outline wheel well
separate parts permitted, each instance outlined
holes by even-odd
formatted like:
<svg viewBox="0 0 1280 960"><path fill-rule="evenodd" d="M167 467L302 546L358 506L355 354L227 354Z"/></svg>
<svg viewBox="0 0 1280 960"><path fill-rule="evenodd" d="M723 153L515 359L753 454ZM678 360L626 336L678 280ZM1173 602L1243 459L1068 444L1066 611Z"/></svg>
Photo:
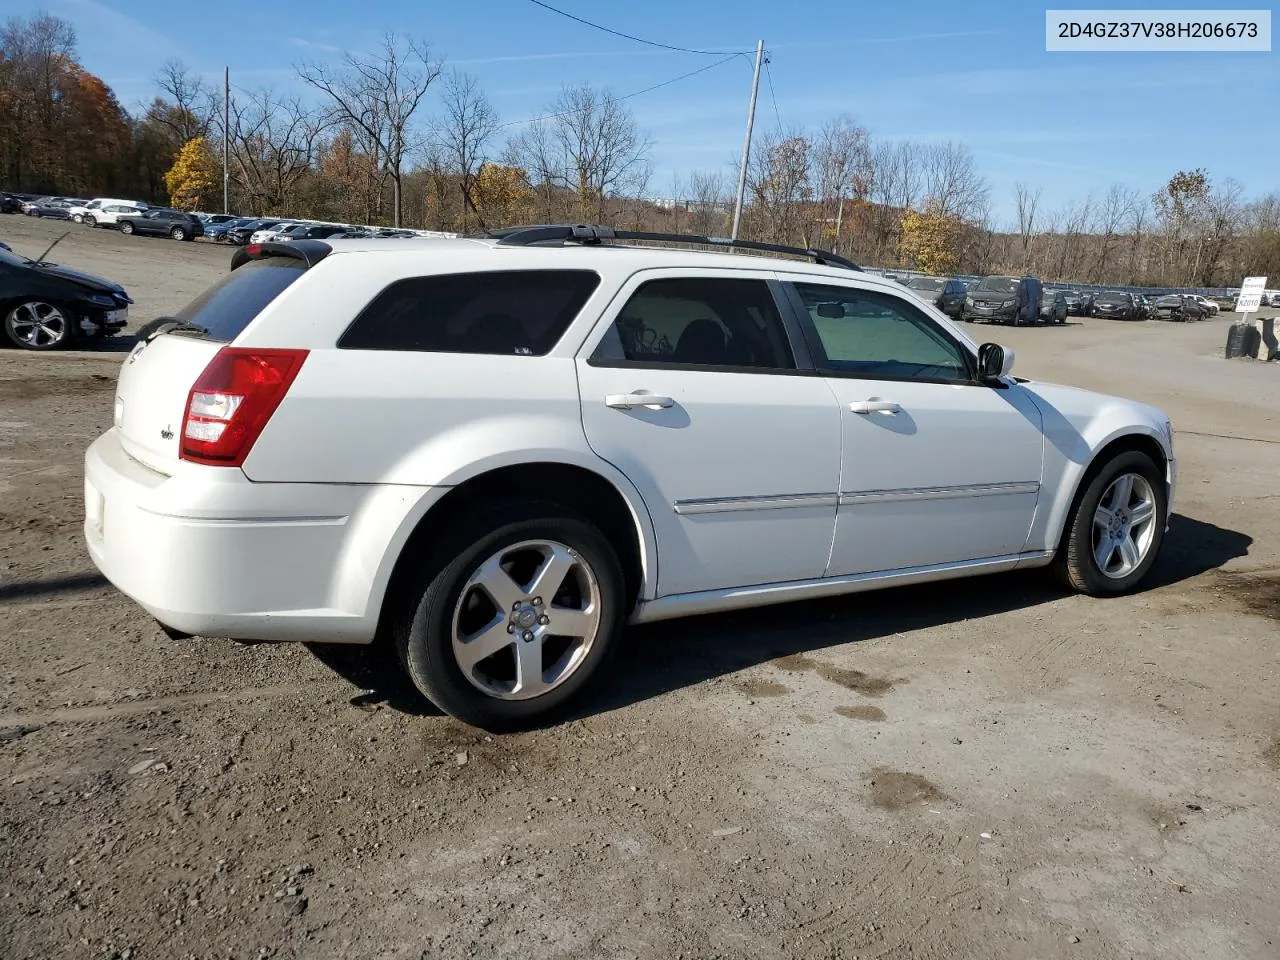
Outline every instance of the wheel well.
<svg viewBox="0 0 1280 960"><path fill-rule="evenodd" d="M1108 462L1119 454L1130 451L1143 453L1150 457L1162 476L1167 472L1167 459L1161 446L1154 438L1143 434L1128 434L1116 438L1108 443L1095 454L1078 482L1069 509L1065 516L1057 547L1060 551L1069 533L1071 521L1088 486Z"/></svg>
<svg viewBox="0 0 1280 960"><path fill-rule="evenodd" d="M396 561L383 604L382 620L386 626L387 615L403 592L407 575L413 568L412 558L419 555L430 540L468 514L480 503L516 499L529 499L554 503L582 516L598 527L615 549L622 569L629 609L638 600L643 581L639 532L626 501L610 481L587 469L571 465L551 463L530 463L492 470L459 484L437 502L417 524Z"/></svg>

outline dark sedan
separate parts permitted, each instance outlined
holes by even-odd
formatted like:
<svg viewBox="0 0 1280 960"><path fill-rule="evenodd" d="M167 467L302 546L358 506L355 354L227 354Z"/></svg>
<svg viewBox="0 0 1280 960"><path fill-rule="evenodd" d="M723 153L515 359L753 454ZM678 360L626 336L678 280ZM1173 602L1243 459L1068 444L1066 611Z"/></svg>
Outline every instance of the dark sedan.
<svg viewBox="0 0 1280 960"><path fill-rule="evenodd" d="M1092 316L1095 299L1093 294L1074 290L1064 291L1067 303L1069 316Z"/></svg>
<svg viewBox="0 0 1280 960"><path fill-rule="evenodd" d="M6 339L16 347L31 350L50 350L63 347L74 338L109 335L120 331L127 323L128 306L133 302L120 285L92 275L44 261L33 261L7 250L0 250L0 314Z"/></svg>
<svg viewBox="0 0 1280 960"><path fill-rule="evenodd" d="M1049 290L1045 289L1042 295L1040 311L1040 319L1046 322L1060 324L1065 323L1068 315L1068 308L1066 294L1060 290Z"/></svg>
<svg viewBox="0 0 1280 960"><path fill-rule="evenodd" d="M117 219L120 232L126 235L136 234L158 236L167 236L177 241L191 240L204 234L203 224L195 215L167 208L150 208L146 212L133 216L122 216Z"/></svg>
<svg viewBox="0 0 1280 960"><path fill-rule="evenodd" d="M71 219L71 207L85 204L87 201L70 198L54 197L43 197L22 204L22 212L30 216L41 218L60 219Z"/></svg>
<svg viewBox="0 0 1280 960"><path fill-rule="evenodd" d="M949 316L958 317L963 310L966 293L966 288L962 280L939 277L919 276L908 280L905 285L923 299L930 302L941 311Z"/></svg>
<svg viewBox="0 0 1280 960"><path fill-rule="evenodd" d="M234 245L242 246L248 243L253 234L260 230L267 230L278 225L284 221L280 219L259 219L252 220L228 230L223 235L223 239Z"/></svg>
<svg viewBox="0 0 1280 960"><path fill-rule="evenodd" d="M12 194L0 192L0 213L14 214L22 212L22 209L24 201L19 197Z"/></svg>
<svg viewBox="0 0 1280 960"><path fill-rule="evenodd" d="M1182 294L1172 294L1158 298L1153 305L1156 318L1169 321L1182 322L1205 319L1208 313L1207 309L1190 297Z"/></svg>
<svg viewBox="0 0 1280 960"><path fill-rule="evenodd" d="M1115 291L1110 291L1098 295L1094 301L1094 316L1101 318L1125 320L1138 320L1145 319L1145 310L1131 294Z"/></svg>

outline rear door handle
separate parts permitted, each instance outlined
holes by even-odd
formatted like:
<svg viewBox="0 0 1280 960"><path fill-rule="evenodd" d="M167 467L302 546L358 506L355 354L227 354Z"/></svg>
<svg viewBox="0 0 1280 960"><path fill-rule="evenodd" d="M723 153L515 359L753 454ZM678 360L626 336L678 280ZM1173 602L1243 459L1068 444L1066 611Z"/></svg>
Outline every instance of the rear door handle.
<svg viewBox="0 0 1280 960"><path fill-rule="evenodd" d="M901 408L898 403L877 398L872 398L862 401L854 401L849 404L849 409L855 413L865 415L876 413L881 413L889 415L895 415L901 412Z"/></svg>
<svg viewBox="0 0 1280 960"><path fill-rule="evenodd" d="M674 406L674 400L669 397L656 395L642 392L637 393L605 395L605 405L613 409L630 410L640 406L650 409L670 408Z"/></svg>

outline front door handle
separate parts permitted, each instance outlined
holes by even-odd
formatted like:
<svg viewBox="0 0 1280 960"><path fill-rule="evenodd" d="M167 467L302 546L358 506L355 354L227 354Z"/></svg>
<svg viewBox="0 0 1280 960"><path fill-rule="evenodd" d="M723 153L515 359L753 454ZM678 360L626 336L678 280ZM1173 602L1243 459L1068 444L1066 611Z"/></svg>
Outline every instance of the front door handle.
<svg viewBox="0 0 1280 960"><path fill-rule="evenodd" d="M642 392L637 393L605 395L605 405L614 409L629 410L639 407L654 409L670 408L674 406L674 400L669 397L656 395Z"/></svg>
<svg viewBox="0 0 1280 960"><path fill-rule="evenodd" d="M862 401L854 401L849 404L849 409L855 413L865 415L876 413L880 413L888 415L895 415L901 412L901 408L898 403L877 398L872 398Z"/></svg>

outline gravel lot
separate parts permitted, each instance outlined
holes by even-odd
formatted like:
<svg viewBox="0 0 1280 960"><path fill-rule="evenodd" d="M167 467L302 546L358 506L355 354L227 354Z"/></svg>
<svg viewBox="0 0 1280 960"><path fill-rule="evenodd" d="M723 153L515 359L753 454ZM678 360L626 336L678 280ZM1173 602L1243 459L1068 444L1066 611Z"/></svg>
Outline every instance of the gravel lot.
<svg viewBox="0 0 1280 960"><path fill-rule="evenodd" d="M1280 711L1276 697L1280 604L1280 368L1221 358L1228 318L1188 325L1073 320L1067 327L989 331L1018 352L1018 372L1154 401L1173 415L1182 477L1172 530L1150 590L1110 602L1065 595L1038 575L1002 576L634 629L608 681L572 721L539 732L492 738L437 715L398 682L381 651L167 640L139 609L98 580L81 544L81 455L110 421L114 375L127 339L99 351L37 356L0 351L0 958L163 958L758 957L1268 958L1280 956ZM229 250L0 216L0 237L30 256L67 228L55 259L121 281L137 301L134 324L178 307L228 267Z"/></svg>

